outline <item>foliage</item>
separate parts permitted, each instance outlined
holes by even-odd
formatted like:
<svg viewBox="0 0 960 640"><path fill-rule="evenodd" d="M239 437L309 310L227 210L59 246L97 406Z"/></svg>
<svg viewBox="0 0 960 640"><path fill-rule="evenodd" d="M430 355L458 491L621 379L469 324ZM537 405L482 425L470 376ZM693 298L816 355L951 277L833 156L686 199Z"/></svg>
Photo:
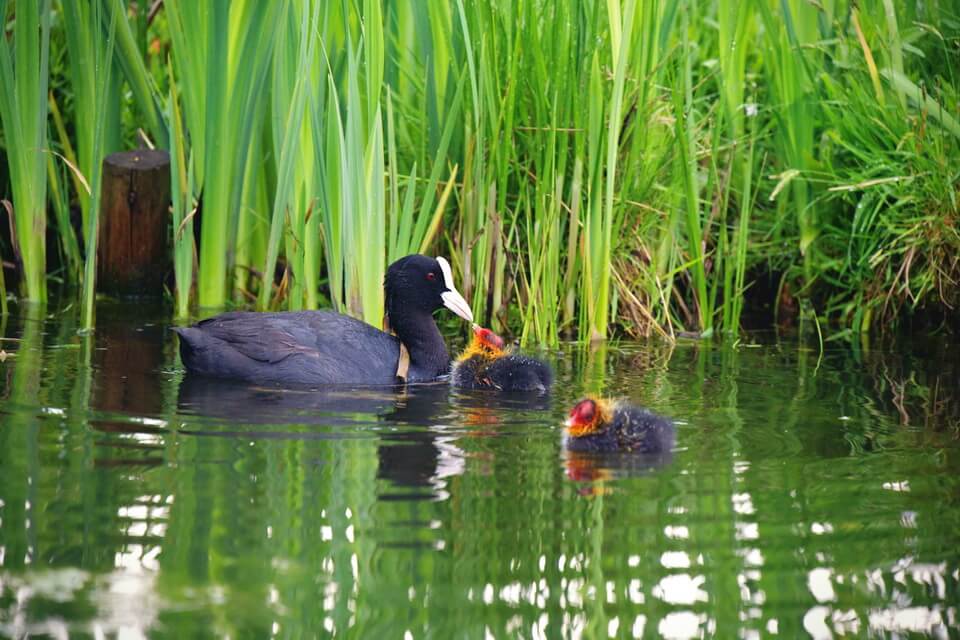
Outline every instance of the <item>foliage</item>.
<svg viewBox="0 0 960 640"><path fill-rule="evenodd" d="M146 139L171 151L176 314L231 305L299 309L329 305L377 324L382 313L381 281L387 263L412 251L447 254L479 321L529 342L554 343L561 335L598 340L612 334L738 333L745 307L794 305L856 333L887 325L918 309L940 315L958 303L958 185L960 20L951 2L916 3L783 0L523 1L459 0L453 3L331 2L165 2L155 15L122 0L90 0L74 3L15 3L2 52L4 135L24 296L44 299L46 205L60 235L59 272L66 281L93 280L81 274L81 242L90 257L92 203L84 191L98 170L100 152ZM53 138L48 148L45 120L49 80ZM772 277L779 282L775 296L753 283ZM72 205L78 204L83 224L70 220ZM113 64L89 65L109 51Z"/></svg>
<svg viewBox="0 0 960 640"><path fill-rule="evenodd" d="M0 120L3 124L5 149L10 173L12 204L7 204L6 213L12 220L14 250L22 265L22 295L31 301L45 302L47 297L46 276L46 224L47 176L45 151L47 146L47 94L50 30L50 15L49 0L18 3L12 39L3 37L0 42ZM0 19L6 24L8 13L8 0L0 0Z"/></svg>

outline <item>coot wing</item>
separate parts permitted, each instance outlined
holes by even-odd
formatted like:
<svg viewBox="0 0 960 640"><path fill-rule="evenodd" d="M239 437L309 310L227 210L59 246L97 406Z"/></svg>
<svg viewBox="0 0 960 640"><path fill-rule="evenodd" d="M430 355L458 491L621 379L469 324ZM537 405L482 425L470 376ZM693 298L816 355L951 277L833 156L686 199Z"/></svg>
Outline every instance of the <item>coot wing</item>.
<svg viewBox="0 0 960 640"><path fill-rule="evenodd" d="M400 344L396 338L354 318L332 312L305 311L286 313L231 312L200 322L194 329L202 335L204 345L190 344L197 352L183 355L187 367L197 372L254 381L290 384L390 384L395 383ZM199 343L187 330L179 333L189 343Z"/></svg>
<svg viewBox="0 0 960 640"><path fill-rule="evenodd" d="M206 337L216 339L250 359L265 364L275 364L308 347L308 343L292 331L293 325L282 317L287 314L234 312L224 314L199 322L195 327L204 333Z"/></svg>

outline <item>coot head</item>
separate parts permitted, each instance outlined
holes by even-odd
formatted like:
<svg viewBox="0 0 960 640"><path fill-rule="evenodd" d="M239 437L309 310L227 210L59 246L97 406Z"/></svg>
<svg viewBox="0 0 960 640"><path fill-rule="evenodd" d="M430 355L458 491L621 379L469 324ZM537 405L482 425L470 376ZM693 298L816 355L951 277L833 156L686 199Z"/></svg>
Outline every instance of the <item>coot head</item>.
<svg viewBox="0 0 960 640"><path fill-rule="evenodd" d="M397 260L388 267L384 282L387 311L393 322L397 316L420 312L431 314L442 307L446 307L465 320L472 322L473 316L469 305L455 287L451 268L447 260L442 257L432 258L424 255L414 254Z"/></svg>
<svg viewBox="0 0 960 640"><path fill-rule="evenodd" d="M575 437L581 437L591 435L605 428L610 420L610 407L606 401L592 398L585 398L577 403L571 410L565 425L570 436Z"/></svg>

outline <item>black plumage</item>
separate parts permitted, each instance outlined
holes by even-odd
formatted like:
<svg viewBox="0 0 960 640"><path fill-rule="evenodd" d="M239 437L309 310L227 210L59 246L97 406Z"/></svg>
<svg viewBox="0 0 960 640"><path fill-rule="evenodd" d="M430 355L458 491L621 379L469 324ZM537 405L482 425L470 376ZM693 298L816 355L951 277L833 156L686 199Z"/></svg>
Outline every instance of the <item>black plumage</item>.
<svg viewBox="0 0 960 640"><path fill-rule="evenodd" d="M642 453L659 453L671 451L675 441L675 429L671 420L645 409L622 403L611 403L598 399L587 398L579 402L571 411L567 426L566 448L571 451L584 452L607 452L622 451Z"/></svg>
<svg viewBox="0 0 960 640"><path fill-rule="evenodd" d="M475 326L472 341L454 364L451 373L451 386L462 389L531 392L546 392L552 384L552 371L548 365L542 361L506 350L502 339L490 330Z"/></svg>
<svg viewBox="0 0 960 640"><path fill-rule="evenodd" d="M389 266L384 283L387 315L390 327L396 335L389 334L351 317L328 311L311 311L276 313L236 312L225 313L192 326L174 328L180 338L181 359L188 370L194 374L266 384L306 386L337 384L368 385L396 385L401 341L409 352L406 382L434 381L448 373L451 360L432 313L444 305L468 320L473 320L469 307L453 286L449 264L445 260L412 254Z"/></svg>

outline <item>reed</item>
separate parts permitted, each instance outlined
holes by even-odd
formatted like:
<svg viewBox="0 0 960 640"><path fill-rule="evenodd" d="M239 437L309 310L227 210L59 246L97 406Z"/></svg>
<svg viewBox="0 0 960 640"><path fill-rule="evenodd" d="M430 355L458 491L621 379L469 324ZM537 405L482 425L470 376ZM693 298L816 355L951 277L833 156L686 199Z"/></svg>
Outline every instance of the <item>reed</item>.
<svg viewBox="0 0 960 640"><path fill-rule="evenodd" d="M7 213L13 219L14 241L21 268L21 295L29 300L44 303L47 298L46 274L47 138L47 97L50 31L50 0L17 3L12 42L4 32L0 46L0 112L11 182L12 204ZM5 30L8 14L8 0L0 0L0 16Z"/></svg>
<svg viewBox="0 0 960 640"><path fill-rule="evenodd" d="M117 14L112 12L108 21L103 23L101 3L87 0L79 0L63 4L65 28L72 80L75 92L75 130L77 138L77 163L75 167L79 179L89 183L89 192L78 194L82 215L82 226L85 255L83 272L81 330L93 329L99 220L99 210L103 156L120 147L119 112L119 78L115 70L114 51L117 28ZM70 225L61 211L59 218L61 233L66 233ZM59 191L59 180L55 184Z"/></svg>
<svg viewBox="0 0 960 640"><path fill-rule="evenodd" d="M308 279L304 262L308 251L308 242L305 231L306 205L302 196L306 178L298 167L306 168L302 162L294 162L299 159L301 142L304 136L302 131L309 88L307 84L309 77L308 63L312 59L315 40L309 36L316 30L318 16L315 9L312 14L299 16L300 27L297 40L290 41L296 32L290 33L296 19L291 12L284 14L283 21L291 20L279 30L275 51L274 76L274 110L280 123L274 126L275 153L279 159L277 163L277 182L263 274L272 274L279 254L281 237L285 226L289 227L286 248L287 261L293 283L288 296L290 309L302 309L305 285ZM260 287L259 306L266 309L269 305L272 289L268 280ZM310 280L315 291L315 276ZM280 100L289 96L286 105Z"/></svg>
<svg viewBox="0 0 960 640"><path fill-rule="evenodd" d="M190 154L198 197L202 193L198 281L198 302L201 307L220 308L228 301L227 274L232 267L237 228L231 225L240 204L243 171L255 127L256 102L262 98L278 26L284 22L281 12L286 6L282 3L240 2L229 3L219 0L209 3L196 3L174 0L165 4L170 32L175 72L181 84L185 130L189 136Z"/></svg>
<svg viewBox="0 0 960 640"><path fill-rule="evenodd" d="M693 98L692 55L689 33L689 4L681 22L682 44L681 55L683 62L674 89L674 99L676 131L683 198L684 221L693 283L694 299L698 324L697 328L700 332L709 333L713 331L713 300L707 296L708 285L705 262L706 256L702 225L698 151L696 145L696 134L697 124Z"/></svg>
<svg viewBox="0 0 960 640"><path fill-rule="evenodd" d="M82 271L83 261L80 251L80 246L70 220L70 199L67 187L69 182L66 168L57 162L54 156L50 155L47 159L49 198L60 241L60 260L64 273L64 280L72 282L79 280ZM55 108L55 103L51 101L51 113Z"/></svg>
<svg viewBox="0 0 960 640"><path fill-rule="evenodd" d="M723 103L724 120L727 124L727 140L731 148L726 181L734 195L722 198L719 231L723 253L717 257L721 262L723 273L722 329L729 334L738 334L743 307L749 237L754 191L753 181L756 134L755 120L758 114L756 99L746 101L748 56L753 52L755 24L754 13L748 4L729 0L720 0L717 4L717 49L721 72L718 77ZM736 222L729 209L736 207Z"/></svg>
<svg viewBox="0 0 960 640"><path fill-rule="evenodd" d="M195 197L194 164L188 160L187 149L188 144L184 128L182 112L176 83L171 81L167 110L170 126L171 150L171 201L173 245L173 261L175 280L175 314L177 318L184 318L189 315L196 257L193 218L197 209ZM172 66L167 70L172 77Z"/></svg>
<svg viewBox="0 0 960 640"><path fill-rule="evenodd" d="M819 24L830 24L833 16L825 14L824 6L793 0L781 3L781 13L775 13L768 3L759 2L767 36L764 70L768 77L774 102L776 155L788 169L780 175L791 196L777 201L779 214L786 218L788 210L795 212L799 238L798 248L803 260L805 281L814 279L813 244L821 230L812 180L816 160L815 135L819 113L819 102L815 86L814 69L821 67L824 61L814 44L828 34L820 32Z"/></svg>
<svg viewBox="0 0 960 640"><path fill-rule="evenodd" d="M91 284L96 234L93 184L103 152L141 141L170 148L176 315L229 305L300 309L329 305L379 325L385 264L413 251L448 254L479 321L528 342L550 344L567 335L589 342L623 332L639 335L737 334L751 297L761 295L750 276L779 281L779 291L757 304L799 308L859 333L921 309L947 310L956 296L956 162L960 133L955 44L959 31L947 5L898 5L890 0L851 2L676 0L571 2L462 0L452 3L336 3L308 0L281 3L168 0L154 23L119 0L17 3L15 15L0 1L5 16L14 15L12 36L0 46L0 101L24 297L44 299L46 215L60 234L56 276ZM66 64L47 65L51 27L55 43L66 43ZM70 210L81 209L81 239L72 230ZM58 155L47 148L49 123Z"/></svg>
<svg viewBox="0 0 960 640"><path fill-rule="evenodd" d="M100 0L100 18L104 28L113 25L115 42L115 63L120 69L127 83L143 129L151 136L153 145L158 148L168 148L170 142L167 122L163 114L164 99L156 85L156 81L148 71L142 53L145 49L142 43L137 43L138 37L145 39L147 6L139 5L133 17L137 24L137 35L135 35L128 19L126 9L122 0ZM118 73L111 89L116 88L116 83L120 78ZM96 34L97 30L93 27L89 34ZM119 97L110 95L111 101ZM64 11L69 1L64 4ZM112 121L108 126L113 126Z"/></svg>
<svg viewBox="0 0 960 640"><path fill-rule="evenodd" d="M104 65L114 66L113 57L106 54L108 24L101 27L101 3L88 0L61 2L66 39L70 85L73 93L73 129L76 140L76 154L74 158L67 136L61 127L60 143L70 151L67 157L73 161L81 179L90 184L96 166L101 164L103 154L121 150L120 111L120 74L113 69L107 74ZM76 189L81 211L81 226L84 242L89 243L92 239L86 235L90 227L90 191L81 187ZM97 142L98 118L103 113L103 140ZM114 30L117 23L113 20Z"/></svg>

